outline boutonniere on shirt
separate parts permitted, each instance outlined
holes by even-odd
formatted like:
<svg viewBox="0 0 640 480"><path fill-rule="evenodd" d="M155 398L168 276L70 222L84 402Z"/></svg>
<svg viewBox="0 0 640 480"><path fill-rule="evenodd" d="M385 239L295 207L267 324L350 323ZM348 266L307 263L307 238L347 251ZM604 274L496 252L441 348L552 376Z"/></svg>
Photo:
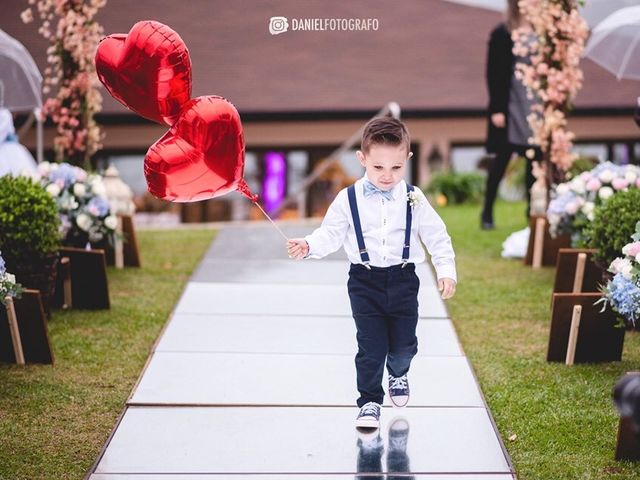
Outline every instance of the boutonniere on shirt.
<svg viewBox="0 0 640 480"><path fill-rule="evenodd" d="M424 201L424 196L420 193L415 190L407 192L407 200L409 203L411 207L415 208L420 206Z"/></svg>

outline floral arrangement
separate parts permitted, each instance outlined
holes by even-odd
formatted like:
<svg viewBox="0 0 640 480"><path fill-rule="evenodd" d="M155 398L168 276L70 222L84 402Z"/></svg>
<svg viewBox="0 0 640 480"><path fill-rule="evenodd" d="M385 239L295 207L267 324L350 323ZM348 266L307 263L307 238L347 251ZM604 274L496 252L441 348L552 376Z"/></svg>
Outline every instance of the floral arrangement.
<svg viewBox="0 0 640 480"><path fill-rule="evenodd" d="M537 97L541 102L533 106L533 113L527 117L534 135L530 143L539 145L549 160L563 171L567 170L576 158L576 154L571 152L575 134L567 130L566 114L570 110L573 99L582 86L583 76L579 63L589 31L587 23L578 12L578 0L519 0L520 13L530 22L537 41L528 42L530 30L525 26L513 31L514 54L531 57L531 65L520 63L516 64L516 75L528 89L531 98Z"/></svg>
<svg viewBox="0 0 640 480"><path fill-rule="evenodd" d="M95 72L94 56L103 32L102 27L94 21L94 15L106 4L106 0L29 0L29 4L35 6L42 24L38 31L49 43L47 50L47 58L49 65L44 72L44 82L43 93L47 94L57 87L56 97L47 99L43 108L43 115L51 117L57 129L54 144L58 160L66 160L77 165L87 165L90 157L101 147L102 132L94 120L94 114L100 111L102 106L102 97L98 89L99 81ZM27 23L33 22L34 16L31 6L21 13L22 22Z"/></svg>
<svg viewBox="0 0 640 480"><path fill-rule="evenodd" d="M4 260L0 251L0 303L6 304L5 299L7 296L20 298L21 295L24 289L19 283L17 283L14 275L7 272Z"/></svg>
<svg viewBox="0 0 640 480"><path fill-rule="evenodd" d="M412 208L416 208L420 206L426 199L421 191L416 189L407 192L407 200Z"/></svg>
<svg viewBox="0 0 640 480"><path fill-rule="evenodd" d="M46 190L56 201L61 221L61 234L63 238L63 244L84 247L87 242L94 243L99 242L106 238L113 245L117 221L117 217L111 214L110 207L106 194L106 190L100 175L96 174L89 174L82 168L65 163L60 164L45 162L41 162L37 168L41 183Z"/></svg>
<svg viewBox="0 0 640 480"><path fill-rule="evenodd" d="M593 220L595 208L617 192L626 190L630 188L640 188L640 167L633 165L620 166L609 162L603 162L591 170L581 173L569 181L556 186L547 210L550 233L554 237L560 234L571 234L573 247L584 246L584 240L583 229Z"/></svg>
<svg viewBox="0 0 640 480"><path fill-rule="evenodd" d="M612 279L602 289L603 297L599 302L604 302L603 309L609 303L613 310L619 314L629 326L636 327L636 321L640 319L640 221L636 226L636 232L632 236L633 242L626 245L622 248L622 253L625 257L617 257L610 265L608 271L614 275Z"/></svg>

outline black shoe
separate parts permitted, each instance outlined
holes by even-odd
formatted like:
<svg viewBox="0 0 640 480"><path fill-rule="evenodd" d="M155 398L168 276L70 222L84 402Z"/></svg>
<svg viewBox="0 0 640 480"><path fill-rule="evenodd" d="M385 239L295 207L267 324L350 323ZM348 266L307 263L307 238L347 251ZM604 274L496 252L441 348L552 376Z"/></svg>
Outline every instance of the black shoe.
<svg viewBox="0 0 640 480"><path fill-rule="evenodd" d="M392 403L397 407L405 407L408 403L410 391L407 376L406 374L400 377L394 377L391 375L389 375L389 385L388 392Z"/></svg>
<svg viewBox="0 0 640 480"><path fill-rule="evenodd" d="M493 221L489 221L481 220L481 229L484 230L491 230L495 229L495 227Z"/></svg>
<svg viewBox="0 0 640 480"><path fill-rule="evenodd" d="M359 412L358 416L356 420L356 427L373 428L379 428L379 420L381 411L381 405L377 403L373 402L369 402L362 406Z"/></svg>

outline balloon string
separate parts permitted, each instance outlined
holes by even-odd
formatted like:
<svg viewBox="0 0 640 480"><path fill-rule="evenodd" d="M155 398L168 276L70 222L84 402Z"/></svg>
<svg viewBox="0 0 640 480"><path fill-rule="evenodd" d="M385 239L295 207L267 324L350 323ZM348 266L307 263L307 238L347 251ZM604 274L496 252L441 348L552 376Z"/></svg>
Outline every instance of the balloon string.
<svg viewBox="0 0 640 480"><path fill-rule="evenodd" d="M286 241L290 240L288 238L278 226L271 218L263 209L256 200L254 203L262 212L266 217L278 231Z"/></svg>

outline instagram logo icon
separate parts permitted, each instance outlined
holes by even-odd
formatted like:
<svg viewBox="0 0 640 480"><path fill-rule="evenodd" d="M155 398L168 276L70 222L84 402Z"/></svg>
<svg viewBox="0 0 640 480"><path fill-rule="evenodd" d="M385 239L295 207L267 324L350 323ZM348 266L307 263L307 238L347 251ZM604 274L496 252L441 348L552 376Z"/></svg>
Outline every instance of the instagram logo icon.
<svg viewBox="0 0 640 480"><path fill-rule="evenodd" d="M269 28L269 32L273 35L277 35L288 31L289 25L287 18L280 16L270 18Z"/></svg>

